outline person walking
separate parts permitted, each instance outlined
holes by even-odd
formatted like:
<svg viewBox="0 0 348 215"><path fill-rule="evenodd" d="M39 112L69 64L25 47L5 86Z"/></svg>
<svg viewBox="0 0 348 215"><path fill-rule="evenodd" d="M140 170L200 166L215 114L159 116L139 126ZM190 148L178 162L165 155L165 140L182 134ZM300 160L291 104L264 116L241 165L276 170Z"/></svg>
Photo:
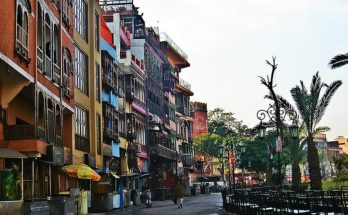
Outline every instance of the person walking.
<svg viewBox="0 0 348 215"><path fill-rule="evenodd" d="M175 197L177 201L178 207L178 208L182 208L183 204L184 191L184 187L180 180L178 181L177 182L177 183L175 187Z"/></svg>

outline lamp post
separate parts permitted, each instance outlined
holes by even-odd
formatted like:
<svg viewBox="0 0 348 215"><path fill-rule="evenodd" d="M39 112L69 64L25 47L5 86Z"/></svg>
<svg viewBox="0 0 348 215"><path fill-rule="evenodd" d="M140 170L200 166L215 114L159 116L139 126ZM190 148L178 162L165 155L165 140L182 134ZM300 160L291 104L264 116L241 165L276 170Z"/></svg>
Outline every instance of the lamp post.
<svg viewBox="0 0 348 215"><path fill-rule="evenodd" d="M292 109L282 107L277 99L274 100L275 104L270 104L267 110L262 109L257 111L257 117L260 121L258 128L259 136L262 138L265 136L267 127L271 127L276 126L276 133L277 139L276 144L276 151L278 155L278 169L280 188L282 184L281 171L281 157L282 147L284 140L284 132L283 130L284 126L284 122L287 118L292 121L292 125L288 127L291 137L297 137L298 131L298 115L296 111ZM269 123L265 124L262 121L267 118L269 119Z"/></svg>
<svg viewBox="0 0 348 215"><path fill-rule="evenodd" d="M221 169L222 181L225 182L224 169L224 160L223 156L224 152L224 147L223 145L219 145L219 159L221 163Z"/></svg>
<svg viewBox="0 0 348 215"><path fill-rule="evenodd" d="M223 163L224 163L223 161L225 157L223 156L225 151L226 153L227 151L227 157L229 174L228 177L229 191L231 191L231 162L232 164L232 184L233 192L235 192L235 175L234 160L233 163L231 161L232 157L230 158L232 152L234 152L234 144L235 143L231 142L227 144L225 148L223 145L220 145L219 148L220 152L221 150L221 155L222 155L220 159L222 160L222 168L224 168Z"/></svg>
<svg viewBox="0 0 348 215"><path fill-rule="evenodd" d="M266 62L271 68L271 75L266 78L260 77L262 85L266 86L269 91L269 95L267 97L273 101L273 102L267 110L259 110L257 113L257 118L261 121L259 126L261 137L265 134L266 127L262 125L262 121L268 116L269 120L272 124L276 126L277 141L278 163L278 172L280 181L280 185L282 184L281 175L281 165L280 154L282 150L282 144L284 140L284 135L283 131L284 121L287 115L292 121L294 126L290 128L293 129L297 128L298 116L297 112L290 107L285 105L288 105L283 102L281 98L275 93L274 88L276 85L274 82L274 75L278 66L276 63L276 57L272 57L272 62L266 60Z"/></svg>

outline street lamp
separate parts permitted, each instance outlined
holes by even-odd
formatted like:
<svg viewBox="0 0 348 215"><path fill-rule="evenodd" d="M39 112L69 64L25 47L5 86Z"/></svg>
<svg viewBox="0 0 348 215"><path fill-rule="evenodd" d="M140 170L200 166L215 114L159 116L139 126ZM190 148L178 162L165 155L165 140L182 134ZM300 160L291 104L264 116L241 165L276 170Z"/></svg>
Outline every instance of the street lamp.
<svg viewBox="0 0 348 215"><path fill-rule="evenodd" d="M221 163L221 171L222 179L223 183L225 181L224 174L224 156L223 158L224 152L224 147L221 143L218 148L219 148L219 159Z"/></svg>
<svg viewBox="0 0 348 215"><path fill-rule="evenodd" d="M292 109L288 109L280 106L279 101L275 98L274 104L270 104L267 110L260 109L257 113L257 118L261 121L257 128L259 132L259 135L262 139L265 135L267 126L261 122L265 119L268 118L270 122L268 125L270 127L276 125L277 145L276 150L278 153L278 169L280 188L282 184L281 171L281 154L284 137L283 129L284 125L284 121L288 118L292 121L292 125L289 128L289 132L291 137L296 138L298 134L298 124L297 126L298 119L298 115L296 111Z"/></svg>

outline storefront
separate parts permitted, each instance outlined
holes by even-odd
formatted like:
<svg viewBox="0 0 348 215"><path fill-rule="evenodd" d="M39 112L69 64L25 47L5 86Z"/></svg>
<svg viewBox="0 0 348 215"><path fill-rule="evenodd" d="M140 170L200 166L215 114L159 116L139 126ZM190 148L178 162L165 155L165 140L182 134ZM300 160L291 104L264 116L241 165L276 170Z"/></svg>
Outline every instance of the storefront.
<svg viewBox="0 0 348 215"><path fill-rule="evenodd" d="M0 214L22 214L23 201L24 197L23 180L23 159L28 158L24 155L12 149L2 148L0 150Z"/></svg>

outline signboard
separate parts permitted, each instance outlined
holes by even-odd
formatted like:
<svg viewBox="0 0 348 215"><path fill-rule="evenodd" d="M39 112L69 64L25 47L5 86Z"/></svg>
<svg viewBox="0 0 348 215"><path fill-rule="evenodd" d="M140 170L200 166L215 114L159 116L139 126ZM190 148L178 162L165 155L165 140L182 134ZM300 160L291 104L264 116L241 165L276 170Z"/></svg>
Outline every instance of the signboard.
<svg viewBox="0 0 348 215"><path fill-rule="evenodd" d="M143 16L137 15L136 15L134 19L134 33L133 38L136 39L144 39L145 37L145 23L142 17Z"/></svg>
<svg viewBox="0 0 348 215"><path fill-rule="evenodd" d="M276 151L278 152L282 152L282 140L280 136L278 136L276 142Z"/></svg>

